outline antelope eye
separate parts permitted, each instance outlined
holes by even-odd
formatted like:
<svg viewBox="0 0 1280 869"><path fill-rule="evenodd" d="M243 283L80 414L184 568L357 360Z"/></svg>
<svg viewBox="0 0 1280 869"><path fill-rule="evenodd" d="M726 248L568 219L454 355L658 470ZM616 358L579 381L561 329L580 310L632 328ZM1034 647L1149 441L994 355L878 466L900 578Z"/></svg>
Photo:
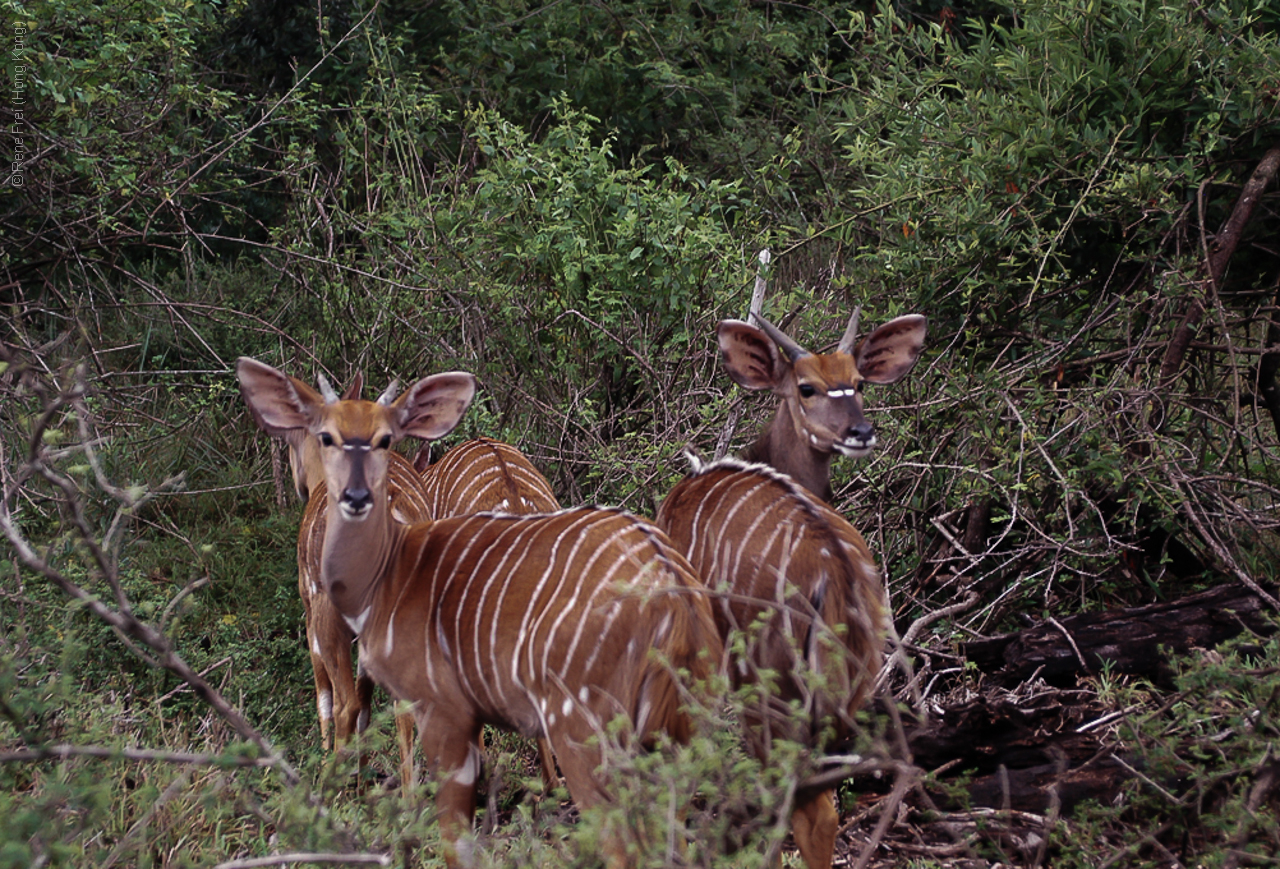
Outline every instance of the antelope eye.
<svg viewBox="0 0 1280 869"><path fill-rule="evenodd" d="M379 440L377 445L378 449L388 449L391 445L391 435L385 435Z"/></svg>
<svg viewBox="0 0 1280 869"><path fill-rule="evenodd" d="M334 439L328 432L323 432L318 435L318 439L321 445L325 447L332 447L334 444Z"/></svg>
<svg viewBox="0 0 1280 869"><path fill-rule="evenodd" d="M808 383L799 385L799 393L804 398L812 398L816 393L816 388Z"/></svg>

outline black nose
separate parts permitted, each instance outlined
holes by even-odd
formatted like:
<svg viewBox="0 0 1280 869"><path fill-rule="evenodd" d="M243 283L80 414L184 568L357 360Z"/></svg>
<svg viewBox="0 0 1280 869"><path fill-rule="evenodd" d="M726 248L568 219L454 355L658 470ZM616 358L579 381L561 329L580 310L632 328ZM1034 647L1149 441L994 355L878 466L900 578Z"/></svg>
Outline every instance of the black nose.
<svg viewBox="0 0 1280 869"><path fill-rule="evenodd" d="M370 507L372 503L372 494L368 488L362 487L345 489L343 493L343 500L349 509L355 512L362 512Z"/></svg>
<svg viewBox="0 0 1280 869"><path fill-rule="evenodd" d="M864 421L851 426L848 430L848 436L853 439L864 442L870 440L874 435L874 431L873 426L869 423Z"/></svg>

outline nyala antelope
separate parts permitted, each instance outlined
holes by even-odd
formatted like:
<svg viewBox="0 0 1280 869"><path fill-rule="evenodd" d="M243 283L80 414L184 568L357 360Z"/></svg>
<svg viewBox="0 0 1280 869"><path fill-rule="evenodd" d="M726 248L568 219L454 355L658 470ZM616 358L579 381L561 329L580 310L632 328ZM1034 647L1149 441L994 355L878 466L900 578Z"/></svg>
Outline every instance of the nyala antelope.
<svg viewBox="0 0 1280 869"><path fill-rule="evenodd" d="M733 319L721 322L716 331L724 365L735 381L749 389L771 389L782 399L774 419L740 460L729 459L705 466L696 462L693 474L677 485L662 503L656 520L718 597L714 609L717 626L727 646L734 632L747 631L745 653L728 663L733 687L760 686L762 673L777 674L759 702L743 710L747 747L767 763L773 741L782 737L819 750L852 734L854 715L865 701L881 666L888 615L885 587L871 553L860 533L831 507L830 465L834 454L867 457L876 445L874 430L864 416L861 392L864 383L889 384L905 376L921 354L926 320L918 314L896 318L857 342L858 311L854 312L834 354L812 354L758 315L761 329ZM798 794L791 818L794 838L808 869L830 869L839 822L834 790ZM803 714L798 718L791 712L797 702Z"/></svg>
<svg viewBox="0 0 1280 869"><path fill-rule="evenodd" d="M387 496L391 447L405 436L433 440L452 431L474 396L475 380L469 373L448 372L421 379L397 397L391 388L375 402L341 399L329 389L319 391L256 360L241 357L236 368L243 396L269 430L304 430L320 443L328 503L320 571L323 588L358 637L365 670L394 697L412 704L424 758L439 782L436 799L445 860L451 868L473 863L468 833L474 811L482 725L489 724L550 741L572 798L584 809L610 800L602 773L608 723L623 719L623 743L651 744L661 732L680 742L689 738L692 724L678 670L700 681L713 674L723 654L707 595L685 559L656 527L620 510L578 508L545 515L480 514L409 524L395 522ZM620 830L606 830L603 851L610 868L631 865Z"/></svg>
<svg viewBox="0 0 1280 869"><path fill-rule="evenodd" d="M441 519L483 512L518 514L553 513L561 507L548 480L519 449L509 444L486 437L478 437L461 443L447 451L438 461L430 462L432 443L423 443L414 459L413 466L422 476L423 492L430 518ZM539 739L538 750L544 790L549 791L554 787L557 777L553 753L544 739ZM399 716L397 720L398 742L412 747L413 721L411 716Z"/></svg>
<svg viewBox="0 0 1280 869"><path fill-rule="evenodd" d="M299 595L303 604L308 653L311 660L322 748L340 751L355 734L364 732L371 718L373 683L369 676L352 668L352 646L356 636L320 588L320 561L325 529L327 498L319 442L303 430L273 431L258 419L259 426L286 442L295 491L307 506L299 528L297 555ZM394 515L404 523L430 518L423 481L409 462L397 454L390 457L388 485ZM397 715L402 787L411 787L414 783L412 715ZM342 398L359 398L363 380L358 372Z"/></svg>

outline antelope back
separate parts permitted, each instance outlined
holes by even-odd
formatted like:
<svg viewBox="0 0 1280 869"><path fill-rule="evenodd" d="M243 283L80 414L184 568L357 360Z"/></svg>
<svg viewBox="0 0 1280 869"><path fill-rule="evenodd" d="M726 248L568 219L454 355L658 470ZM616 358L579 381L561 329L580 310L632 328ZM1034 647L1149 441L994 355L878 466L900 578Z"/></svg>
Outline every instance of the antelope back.
<svg viewBox="0 0 1280 869"><path fill-rule="evenodd" d="M549 482L520 450L506 443L482 437L459 444L432 465L424 463L430 446L423 445L414 464L422 474L430 508L434 516L441 518L490 511L518 514L557 512L560 507Z"/></svg>
<svg viewBox="0 0 1280 869"><path fill-rule="evenodd" d="M718 598L713 605L716 624L726 642L734 630L747 630L746 654L730 663L731 678L738 686L756 681L764 669L778 674L779 682L769 710L756 713L754 725L766 724L769 732L813 744L820 724L834 724L838 736L845 733L851 716L866 698L882 660L882 643L886 626L885 594L878 570L863 538L848 522L793 481L765 466L725 460L699 468L674 488L659 509L657 521ZM799 699L813 715L814 730L797 733L787 703ZM817 680L804 678L805 670L818 673Z"/></svg>
<svg viewBox="0 0 1280 869"><path fill-rule="evenodd" d="M366 665L377 680L405 699L419 699L418 721L424 732L466 708L479 721L500 725L531 736L549 734L560 756L566 727L572 741L587 740L620 713L628 716L641 739L662 730L679 739L688 738L689 722L682 710L674 668L686 669L695 678L706 677L719 662L719 640L703 588L685 559L655 527L622 511L581 508L548 515L520 516L484 514L456 517L412 528L362 635Z"/></svg>

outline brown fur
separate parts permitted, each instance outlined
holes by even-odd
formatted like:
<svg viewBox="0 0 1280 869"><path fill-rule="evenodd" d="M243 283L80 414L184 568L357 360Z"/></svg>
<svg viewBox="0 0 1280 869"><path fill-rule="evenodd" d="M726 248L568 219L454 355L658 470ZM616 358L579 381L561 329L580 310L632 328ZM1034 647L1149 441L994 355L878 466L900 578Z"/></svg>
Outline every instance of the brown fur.
<svg viewBox="0 0 1280 869"><path fill-rule="evenodd" d="M481 725L488 723L550 740L574 799L582 809L609 799L598 770L605 758L600 737L604 725L623 713L640 739L660 728L687 734L688 720L670 701L672 676L658 677L649 655L689 666L695 677L708 674L720 662L721 650L709 604L699 580L681 554L654 527L620 511L581 509L539 516L473 515L406 526L393 522L387 496L389 448L402 437L439 438L454 427L474 394L474 377L461 373L439 374L414 383L399 399L385 395L379 402L327 401L313 389L254 360L241 359L236 367L243 393L266 428L304 429L321 440L328 505L321 569L325 591L359 634L362 660L368 672L396 697L413 703L424 755L440 782L436 798L446 861L451 868L468 862L466 835L474 809ZM623 840L611 832L603 847L610 867L631 865Z"/></svg>
<svg viewBox="0 0 1280 869"><path fill-rule="evenodd" d="M490 438L482 437L466 441L452 448L438 462L430 463L431 443L423 444L414 460L413 466L422 476L423 491L432 517L441 519L494 510L518 515L557 512L560 507L549 482L520 450L513 446ZM544 789L550 791L557 779L554 757L549 744L539 738L538 749ZM397 735L402 751L412 751L414 722L410 715L397 719Z"/></svg>
<svg viewBox="0 0 1280 869"><path fill-rule="evenodd" d="M425 462L430 446L425 444L415 459L414 466L422 474L429 504L435 516L440 518L489 511L523 514L556 512L560 507L551 485L523 453L511 445L488 438L482 437L467 441L451 449L438 461L432 464Z"/></svg>
<svg viewBox="0 0 1280 869"><path fill-rule="evenodd" d="M783 738L822 750L824 732L839 741L852 733L853 716L865 701L883 659L883 638L886 627L885 594L878 570L863 538L848 522L793 481L768 467L730 460L705 467L677 485L660 506L657 521L711 589L720 596L714 606L717 627L726 643L736 630L750 630L745 658L728 663L734 687L754 684L765 670L779 675L775 691L758 706L743 710L747 744L756 756L767 762L773 740ZM836 827L833 794L817 794L798 803L792 826L808 867L830 867ZM803 672L822 673L825 690L812 690ZM798 722L790 710L795 700L810 714Z"/></svg>
<svg viewBox="0 0 1280 869"><path fill-rule="evenodd" d="M297 554L299 592L303 602L308 650L312 663L323 748L328 749L330 717L334 728L333 749L342 749L353 736L367 728L372 708L373 682L365 673L353 671L351 651L355 635L322 589L320 567L328 504L326 485L321 477L307 483L310 494L299 531ZM409 462L398 454L392 456L389 480L393 513L403 522L431 519L421 479ZM396 716L402 787L412 787L416 779L413 758L413 721L411 713L404 713ZM327 691L331 705L330 716L326 717L323 699Z"/></svg>

